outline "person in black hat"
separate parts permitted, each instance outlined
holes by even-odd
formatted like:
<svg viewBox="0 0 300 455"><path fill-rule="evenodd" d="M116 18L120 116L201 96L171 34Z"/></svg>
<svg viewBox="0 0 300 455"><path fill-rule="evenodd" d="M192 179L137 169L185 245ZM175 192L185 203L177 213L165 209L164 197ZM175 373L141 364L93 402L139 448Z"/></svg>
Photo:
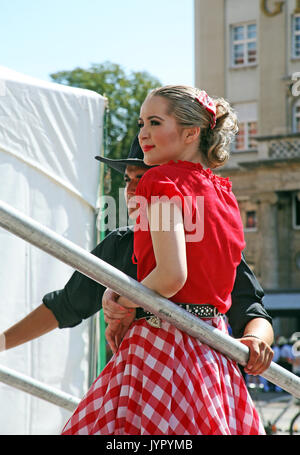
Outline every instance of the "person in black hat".
<svg viewBox="0 0 300 455"><path fill-rule="evenodd" d="M145 169L149 169L152 167L145 164L143 159L144 155L139 143L138 134L134 139L131 145L130 151L128 157L125 159L111 159L106 157L98 156L94 158L108 165L120 173L124 175L126 170L126 167L130 166L134 166Z"/></svg>
<svg viewBox="0 0 300 455"><path fill-rule="evenodd" d="M0 350L9 349L34 339L58 327L59 329L74 327L100 310L102 306L102 299L114 305L117 298L115 293L77 271L75 271L63 289L50 292L41 299L43 303L34 310L23 319L0 335L1 339ZM232 293L232 305L227 315L233 336L240 339L246 331L248 323L257 318L262 318L272 323L272 319L266 311L262 302L264 293L256 278L243 257L237 269L235 284ZM133 245L133 226L125 226L116 229L108 234L96 247L91 253L135 279L137 275L136 264L132 263ZM124 175L125 185L125 195L129 216L133 215L135 207L130 207L130 200L135 193L136 188L141 177L150 167L143 162L143 153L140 147L137 136L135 137L127 159L115 160L99 156L95 158L106 164Z"/></svg>

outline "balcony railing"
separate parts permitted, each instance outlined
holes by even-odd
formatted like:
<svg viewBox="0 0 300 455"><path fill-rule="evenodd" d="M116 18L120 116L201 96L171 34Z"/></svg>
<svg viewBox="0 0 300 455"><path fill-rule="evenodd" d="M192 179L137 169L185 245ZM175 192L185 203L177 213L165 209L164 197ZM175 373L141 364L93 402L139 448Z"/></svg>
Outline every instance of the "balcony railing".
<svg viewBox="0 0 300 455"><path fill-rule="evenodd" d="M269 143L269 157L272 159L280 159L284 158L288 159L295 158L300 158L300 138L286 138L288 139L283 139L271 140Z"/></svg>
<svg viewBox="0 0 300 455"><path fill-rule="evenodd" d="M256 138L258 145L258 154L257 158L260 162L260 160L284 160L295 159L300 158L300 133L295 133L286 135L266 136L262 136Z"/></svg>
<svg viewBox="0 0 300 455"><path fill-rule="evenodd" d="M255 138L258 148L245 150L232 150L231 157L229 161L224 168L224 172L228 169L243 167L251 167L274 162L277 161L296 160L300 160L300 133L296 133L264 136L256 136ZM222 169L220 169L221 175L222 173Z"/></svg>

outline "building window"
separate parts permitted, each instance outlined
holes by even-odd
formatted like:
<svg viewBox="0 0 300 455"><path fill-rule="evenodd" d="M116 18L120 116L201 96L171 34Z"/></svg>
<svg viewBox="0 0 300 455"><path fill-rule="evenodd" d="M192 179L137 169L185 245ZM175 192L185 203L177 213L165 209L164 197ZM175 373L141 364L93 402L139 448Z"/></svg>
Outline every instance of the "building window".
<svg viewBox="0 0 300 455"><path fill-rule="evenodd" d="M300 192L297 193L293 195L293 225L294 229L300 229Z"/></svg>
<svg viewBox="0 0 300 455"><path fill-rule="evenodd" d="M293 25L292 48L292 57L295 58L300 58L300 14L293 16Z"/></svg>
<svg viewBox="0 0 300 455"><path fill-rule="evenodd" d="M238 201L241 217L245 233L246 232L257 231L258 229L257 205L249 200L249 198L244 196L245 197L241 196L241 197Z"/></svg>
<svg viewBox="0 0 300 455"><path fill-rule="evenodd" d="M298 133L300 132L300 99L294 104L293 111L293 132Z"/></svg>
<svg viewBox="0 0 300 455"><path fill-rule="evenodd" d="M256 142L255 137L257 134L257 122L255 121L251 121L247 122L240 122L239 125L239 131L236 137L235 141L233 145L233 150L236 151L242 151L256 149L257 147L257 140Z"/></svg>
<svg viewBox="0 0 300 455"><path fill-rule="evenodd" d="M256 211L252 210L250 211L246 211L245 229L248 230L256 230L257 226L257 224Z"/></svg>
<svg viewBox="0 0 300 455"><path fill-rule="evenodd" d="M250 24L246 24L234 26L232 28L232 63L233 67L246 66L256 64L257 60L257 28L255 22Z"/></svg>

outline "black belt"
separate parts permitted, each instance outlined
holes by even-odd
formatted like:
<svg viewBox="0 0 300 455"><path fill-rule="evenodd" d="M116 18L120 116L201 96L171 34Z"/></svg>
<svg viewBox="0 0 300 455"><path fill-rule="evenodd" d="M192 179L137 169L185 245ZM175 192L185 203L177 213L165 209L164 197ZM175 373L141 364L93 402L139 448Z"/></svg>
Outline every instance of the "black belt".
<svg viewBox="0 0 300 455"><path fill-rule="evenodd" d="M175 304L192 314L201 318L213 318L219 316L220 314L215 306L208 304L185 304L177 303ZM140 307L136 308L136 319L141 319L145 318L150 325L154 327L161 328L161 322L160 318L148 311L147 311Z"/></svg>

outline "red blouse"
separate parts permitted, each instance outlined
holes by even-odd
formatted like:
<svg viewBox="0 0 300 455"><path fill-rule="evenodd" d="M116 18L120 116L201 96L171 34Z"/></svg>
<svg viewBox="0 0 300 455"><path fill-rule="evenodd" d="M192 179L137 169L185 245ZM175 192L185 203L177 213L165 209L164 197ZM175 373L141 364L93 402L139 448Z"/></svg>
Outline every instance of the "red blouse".
<svg viewBox="0 0 300 455"><path fill-rule="evenodd" d="M231 294L234 284L237 267L241 260L241 253L245 246L243 227L237 202L231 188L231 182L227 179L214 175L210 169L204 170L201 164L185 161L171 162L151 169L144 174L139 183L136 192L136 196L143 196L148 203L155 202L158 197L165 196L171 198L175 196L174 201L182 207L185 228L188 276L185 284L178 293L171 298L172 302L201 304L208 303L217 307L219 311L223 313L227 312L231 304ZM140 282L153 270L156 264L148 222L142 221L143 212L141 207L139 216L136 223L134 235L134 255L137 261L137 278Z"/></svg>

